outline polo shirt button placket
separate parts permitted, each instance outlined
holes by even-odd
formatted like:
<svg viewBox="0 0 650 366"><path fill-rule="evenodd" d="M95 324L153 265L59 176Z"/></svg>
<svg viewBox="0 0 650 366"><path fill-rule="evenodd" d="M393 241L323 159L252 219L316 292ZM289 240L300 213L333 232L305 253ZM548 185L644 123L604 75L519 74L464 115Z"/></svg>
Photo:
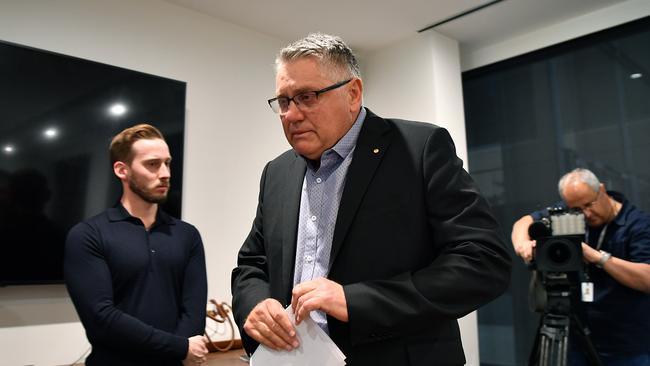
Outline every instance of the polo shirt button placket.
<svg viewBox="0 0 650 366"><path fill-rule="evenodd" d="M149 249L149 272L154 272L154 260L155 260L154 256L156 253L156 251L152 246L150 238L151 236L150 231L146 231L146 237L147 245Z"/></svg>

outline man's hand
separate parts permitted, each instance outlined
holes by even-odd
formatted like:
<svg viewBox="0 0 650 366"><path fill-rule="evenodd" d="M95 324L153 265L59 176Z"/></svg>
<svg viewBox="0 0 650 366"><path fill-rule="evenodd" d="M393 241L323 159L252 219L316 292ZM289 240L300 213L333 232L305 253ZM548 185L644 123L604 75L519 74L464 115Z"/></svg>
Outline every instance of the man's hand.
<svg viewBox="0 0 650 366"><path fill-rule="evenodd" d="M536 245L536 241L531 239L528 233L528 230L530 226L534 221L533 217L529 215L525 215L515 222L512 229L511 238L516 254L520 256L526 263L530 263L533 258L534 249Z"/></svg>
<svg viewBox="0 0 650 366"><path fill-rule="evenodd" d="M601 268L616 281L625 286L635 290L650 294L650 264L634 262L611 256ZM582 242L583 257L586 263L595 264L599 262L603 254L597 250Z"/></svg>
<svg viewBox="0 0 650 366"><path fill-rule="evenodd" d="M314 310L319 310L343 322L348 322L348 317L347 304L343 288L340 284L325 278L319 278L314 280L298 284L292 291L292 305L296 318L296 324L298 324L304 319L309 316L309 313Z"/></svg>
<svg viewBox="0 0 650 366"><path fill-rule="evenodd" d="M183 361L183 366L199 365L207 361L206 356L208 354L208 350L206 346L207 340L205 336L198 335L189 338L188 352L186 357Z"/></svg>
<svg viewBox="0 0 650 366"><path fill-rule="evenodd" d="M522 239L517 242L513 243L516 254L520 256L526 263L532 262L534 249L536 245L536 241L528 239Z"/></svg>
<svg viewBox="0 0 650 366"><path fill-rule="evenodd" d="M588 245L583 242L582 245L583 258L585 262L591 264L595 264L599 261L601 257L601 253L597 250Z"/></svg>
<svg viewBox="0 0 650 366"><path fill-rule="evenodd" d="M251 337L258 342L272 349L277 350L283 349L289 351L299 346L295 330L288 316L283 307L277 300L269 298L257 304L249 314L243 327L244 331Z"/></svg>

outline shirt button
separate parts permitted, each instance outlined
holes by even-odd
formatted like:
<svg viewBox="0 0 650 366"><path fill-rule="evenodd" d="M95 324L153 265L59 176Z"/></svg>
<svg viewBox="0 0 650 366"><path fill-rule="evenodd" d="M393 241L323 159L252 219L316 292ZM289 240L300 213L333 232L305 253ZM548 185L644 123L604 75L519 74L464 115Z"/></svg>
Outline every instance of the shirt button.
<svg viewBox="0 0 650 366"><path fill-rule="evenodd" d="M313 217L312 215L310 219L313 221L316 221L317 217L314 215Z"/></svg>
<svg viewBox="0 0 650 366"><path fill-rule="evenodd" d="M313 257L310 255L306 255L305 258L305 260L307 263L311 263L313 261Z"/></svg>
<svg viewBox="0 0 650 366"><path fill-rule="evenodd" d="M323 180L319 177L317 178L316 179L316 183L321 183L322 181Z"/></svg>

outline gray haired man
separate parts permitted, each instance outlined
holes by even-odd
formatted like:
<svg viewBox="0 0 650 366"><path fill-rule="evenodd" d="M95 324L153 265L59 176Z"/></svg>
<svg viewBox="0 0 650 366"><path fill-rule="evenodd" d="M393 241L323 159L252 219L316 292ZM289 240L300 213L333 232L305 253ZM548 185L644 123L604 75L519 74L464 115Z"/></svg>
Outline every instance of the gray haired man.
<svg viewBox="0 0 650 366"><path fill-rule="evenodd" d="M252 228L239 253L237 266L232 273L233 309L247 350L251 353L259 343L278 350L292 350L299 346L294 327L283 308L292 305L298 323L309 317L327 332L347 357L347 365L459 365L465 362L456 319L478 308L504 291L509 281L510 260L489 207L457 157L452 140L446 130L432 124L381 118L362 106L363 84L356 59L349 47L338 37L313 33L281 50L276 62L276 96L268 101L272 110L278 114L291 149L268 163L262 174L257 212Z"/></svg>

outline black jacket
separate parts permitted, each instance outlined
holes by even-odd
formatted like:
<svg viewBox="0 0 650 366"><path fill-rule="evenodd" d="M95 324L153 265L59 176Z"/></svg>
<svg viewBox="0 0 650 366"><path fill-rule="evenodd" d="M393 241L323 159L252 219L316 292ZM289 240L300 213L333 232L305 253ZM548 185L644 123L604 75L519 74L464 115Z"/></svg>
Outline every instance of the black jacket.
<svg viewBox="0 0 650 366"><path fill-rule="evenodd" d="M328 323L330 335L346 356L348 365L458 365L465 361L456 319L467 314L501 294L508 286L511 261L487 203L457 157L451 138L446 130L431 124L383 119L368 111L357 142L341 199L332 245L328 278L343 285L348 308L349 322L344 323L330 317ZM306 167L304 160L291 149L267 164L262 175L257 213L250 233L239 252L238 263L232 274L233 308L247 351L253 351L257 344L240 329L249 313L263 298L273 297L286 306L290 303L294 266L301 187Z"/></svg>

